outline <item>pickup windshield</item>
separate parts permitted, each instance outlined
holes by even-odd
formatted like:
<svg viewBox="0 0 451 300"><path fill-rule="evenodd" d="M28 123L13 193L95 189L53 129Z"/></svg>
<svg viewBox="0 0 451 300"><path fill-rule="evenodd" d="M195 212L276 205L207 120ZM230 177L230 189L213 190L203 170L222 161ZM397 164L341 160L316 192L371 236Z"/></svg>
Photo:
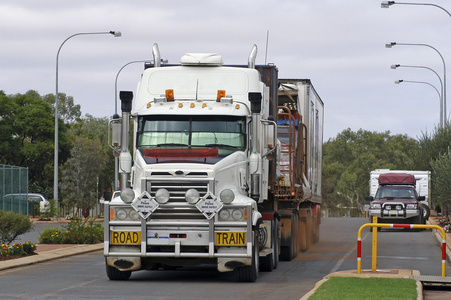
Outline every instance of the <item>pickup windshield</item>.
<svg viewBox="0 0 451 300"><path fill-rule="evenodd" d="M246 126L245 117L225 116L153 116L143 116L138 119L137 147L142 153L144 149L173 149L218 148L218 156L225 156L237 151L244 151L246 148Z"/></svg>
<svg viewBox="0 0 451 300"><path fill-rule="evenodd" d="M416 199L415 191L413 187L412 188L400 187L382 187L384 188L379 188L376 194L375 199L392 198L401 198L412 199Z"/></svg>

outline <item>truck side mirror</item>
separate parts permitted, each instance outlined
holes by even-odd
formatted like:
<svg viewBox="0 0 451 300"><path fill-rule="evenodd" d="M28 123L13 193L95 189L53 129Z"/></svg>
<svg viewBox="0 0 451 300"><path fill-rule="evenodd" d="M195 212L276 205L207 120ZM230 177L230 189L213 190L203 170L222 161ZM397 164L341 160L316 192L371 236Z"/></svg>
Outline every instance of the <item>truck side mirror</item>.
<svg viewBox="0 0 451 300"><path fill-rule="evenodd" d="M425 201L426 200L425 196L419 196L418 199L418 201Z"/></svg>
<svg viewBox="0 0 451 300"><path fill-rule="evenodd" d="M264 144L265 149L269 149L267 153L263 155L263 157L267 156L273 153L275 153L276 145L276 133L277 125L274 121L271 115L267 120L261 120L262 124L263 124Z"/></svg>
<svg viewBox="0 0 451 300"><path fill-rule="evenodd" d="M365 199L367 201L373 201L374 199L374 197L372 196L366 196Z"/></svg>

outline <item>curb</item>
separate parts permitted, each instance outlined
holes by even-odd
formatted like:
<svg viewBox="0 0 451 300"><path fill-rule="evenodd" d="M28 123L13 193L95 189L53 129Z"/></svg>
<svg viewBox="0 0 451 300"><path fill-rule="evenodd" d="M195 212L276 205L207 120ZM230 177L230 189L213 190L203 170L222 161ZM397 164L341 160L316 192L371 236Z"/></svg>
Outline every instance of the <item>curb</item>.
<svg viewBox="0 0 451 300"><path fill-rule="evenodd" d="M46 251L33 255L21 258L13 259L0 262L0 271L9 269L19 267L30 265L38 263L57 259L76 255L96 251L103 250L105 244L101 243L96 244L85 244L75 245L72 247L61 249Z"/></svg>

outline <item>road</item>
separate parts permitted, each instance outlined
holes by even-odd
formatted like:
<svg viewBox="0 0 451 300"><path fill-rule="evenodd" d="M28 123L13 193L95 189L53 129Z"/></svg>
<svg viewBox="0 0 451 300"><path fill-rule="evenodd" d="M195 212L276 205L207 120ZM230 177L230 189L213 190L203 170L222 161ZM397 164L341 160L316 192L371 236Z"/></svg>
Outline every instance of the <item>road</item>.
<svg viewBox="0 0 451 300"><path fill-rule="evenodd" d="M143 271L133 273L129 281L121 282L108 281L105 273L104 260L101 251L0 272L0 299L120 299L128 298L139 299L209 299L213 297L217 299L257 299L263 299L292 300L300 298L314 287L315 283L331 272L346 270L353 270L357 269L356 256L357 232L361 225L367 222L367 219L326 218L322 221L320 241L307 252L301 254L291 262L281 262L278 268L272 272L261 272L256 283L239 283L234 273L219 273L209 266L168 271ZM413 232L398 230L384 230L378 233L378 269L400 268L405 269L417 269L424 275L441 275L441 249L431 231ZM362 252L362 269L371 269L371 234L366 228L363 233ZM446 274L451 274L448 266Z"/></svg>

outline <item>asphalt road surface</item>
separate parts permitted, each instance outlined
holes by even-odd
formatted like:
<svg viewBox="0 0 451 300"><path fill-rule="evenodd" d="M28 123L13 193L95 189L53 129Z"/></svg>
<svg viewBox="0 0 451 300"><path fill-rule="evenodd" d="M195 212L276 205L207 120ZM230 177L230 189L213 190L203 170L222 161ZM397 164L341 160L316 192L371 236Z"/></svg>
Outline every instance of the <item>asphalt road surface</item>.
<svg viewBox="0 0 451 300"><path fill-rule="evenodd" d="M0 299L175 299L251 299L292 300L300 298L314 287L315 283L331 272L356 269L357 230L368 220L361 218L329 218L322 219L320 241L311 247L309 251L299 254L297 258L290 262L280 262L279 267L271 272L261 272L255 283L240 283L234 273L220 273L210 266L172 270L146 271L134 272L128 282L109 281L105 273L104 259L101 251L76 256L0 272ZM378 235L378 252L377 269L417 269L424 275L441 275L441 248L431 231L412 232L401 230L382 230ZM366 228L362 235L362 269L371 269L371 233ZM451 274L451 270L447 266L447 274Z"/></svg>

